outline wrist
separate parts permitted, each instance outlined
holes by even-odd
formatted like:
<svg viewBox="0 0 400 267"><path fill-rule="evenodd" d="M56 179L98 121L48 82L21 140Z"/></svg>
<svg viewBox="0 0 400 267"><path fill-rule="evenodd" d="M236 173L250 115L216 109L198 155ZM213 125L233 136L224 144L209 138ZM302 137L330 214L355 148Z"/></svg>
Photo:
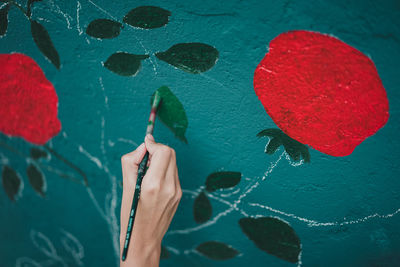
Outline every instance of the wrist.
<svg viewBox="0 0 400 267"><path fill-rule="evenodd" d="M158 267L160 258L161 248L161 244L153 243L155 244L141 244L136 245L136 244L131 244L133 249L129 251L127 259L124 261L120 261L120 266L123 267L123 266L130 267L132 266L137 267Z"/></svg>

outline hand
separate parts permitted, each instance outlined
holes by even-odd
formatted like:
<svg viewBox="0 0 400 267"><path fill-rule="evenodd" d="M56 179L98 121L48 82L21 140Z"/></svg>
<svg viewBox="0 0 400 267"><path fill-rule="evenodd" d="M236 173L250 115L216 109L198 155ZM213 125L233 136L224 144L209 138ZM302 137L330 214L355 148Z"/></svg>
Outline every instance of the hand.
<svg viewBox="0 0 400 267"><path fill-rule="evenodd" d="M129 217L137 176L138 167L147 150L149 153L149 167L142 181L141 193L128 250L127 259L124 261L120 261L120 266L139 267L144 266L149 267L158 266L161 252L161 242L175 213L182 195L176 163L175 151L169 147L155 142L153 136L149 135L145 139L145 143L141 144L136 150L122 156L121 160L123 177L123 191L121 209L121 223L120 238L121 256L123 250Z"/></svg>

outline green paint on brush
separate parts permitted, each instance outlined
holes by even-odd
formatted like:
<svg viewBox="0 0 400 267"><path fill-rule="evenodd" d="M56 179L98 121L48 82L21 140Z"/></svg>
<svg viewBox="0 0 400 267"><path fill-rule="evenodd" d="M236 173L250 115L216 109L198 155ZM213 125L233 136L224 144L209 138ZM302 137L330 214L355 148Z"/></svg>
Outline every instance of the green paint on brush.
<svg viewBox="0 0 400 267"><path fill-rule="evenodd" d="M186 140L185 134L188 124L188 122L184 108L182 104L176 96L172 92L167 86L163 86L156 90L160 96L162 100L157 112L157 115L162 122L174 133L177 138L186 143L187 143L187 138ZM151 103L153 103L154 93L151 99Z"/></svg>

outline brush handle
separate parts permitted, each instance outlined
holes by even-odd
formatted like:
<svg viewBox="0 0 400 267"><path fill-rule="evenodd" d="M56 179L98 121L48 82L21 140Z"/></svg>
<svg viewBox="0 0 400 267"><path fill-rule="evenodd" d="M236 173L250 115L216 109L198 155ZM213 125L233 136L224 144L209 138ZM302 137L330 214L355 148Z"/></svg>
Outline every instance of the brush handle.
<svg viewBox="0 0 400 267"><path fill-rule="evenodd" d="M127 231L122 255L122 261L125 261L127 254L129 244L135 218L141 190L141 184L146 171L147 161L148 163L149 152L146 152L139 166L138 171L137 179L135 188L134 197L132 203L130 214Z"/></svg>

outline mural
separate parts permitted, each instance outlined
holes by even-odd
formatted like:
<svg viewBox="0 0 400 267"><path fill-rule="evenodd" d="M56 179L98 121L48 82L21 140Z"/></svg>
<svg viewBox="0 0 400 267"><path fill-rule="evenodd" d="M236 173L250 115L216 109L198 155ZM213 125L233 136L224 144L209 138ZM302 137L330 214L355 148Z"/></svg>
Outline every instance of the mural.
<svg viewBox="0 0 400 267"><path fill-rule="evenodd" d="M3 192L0 196L1 228L0 265L11 266L117 266L119 261L119 213L122 185L119 157L141 144L151 101L157 88L163 100L157 114L162 124L156 124L155 140L171 145L177 152L179 174L184 194L179 209L163 241L160 266L239 266L243 264L277 266L373 266L381 264L394 267L400 262L395 252L400 250L399 228L400 218L399 188L397 161L400 144L395 137L398 130L398 76L394 71L400 58L399 33L400 26L396 18L399 7L394 0L377 7L374 1L363 2L364 7L324 1L310 7L308 3L276 1L255 4L239 1L229 3L156 1L151 3L135 2L30 0L0 2L0 161Z"/></svg>

